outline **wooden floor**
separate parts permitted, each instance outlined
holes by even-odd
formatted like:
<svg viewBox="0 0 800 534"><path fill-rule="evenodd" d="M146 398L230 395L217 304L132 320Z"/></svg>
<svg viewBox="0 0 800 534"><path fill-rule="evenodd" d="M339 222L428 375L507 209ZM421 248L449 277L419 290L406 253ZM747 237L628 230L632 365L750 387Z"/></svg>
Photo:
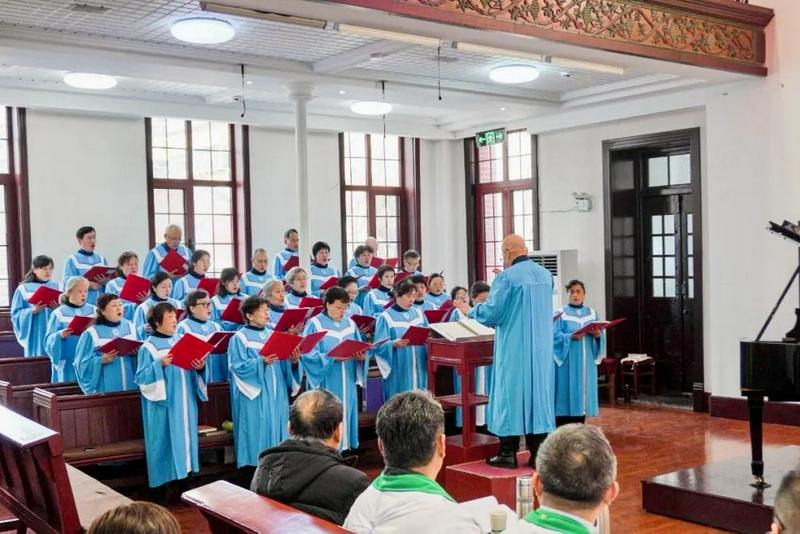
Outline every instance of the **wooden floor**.
<svg viewBox="0 0 800 534"><path fill-rule="evenodd" d="M612 533L710 533L719 531L664 517L645 513L641 507L641 481L654 475L730 458L741 457L743 462L749 463L749 438L747 422L711 417L707 415L672 409L622 406L601 408L601 416L588 422L601 426L611 442L618 459L618 478L621 488L620 498L612 506ZM764 425L764 442L767 447L800 444L800 427ZM209 533L205 520L193 510L182 506L169 507L178 517L185 532ZM366 465L366 471L371 475L377 472L376 468Z"/></svg>

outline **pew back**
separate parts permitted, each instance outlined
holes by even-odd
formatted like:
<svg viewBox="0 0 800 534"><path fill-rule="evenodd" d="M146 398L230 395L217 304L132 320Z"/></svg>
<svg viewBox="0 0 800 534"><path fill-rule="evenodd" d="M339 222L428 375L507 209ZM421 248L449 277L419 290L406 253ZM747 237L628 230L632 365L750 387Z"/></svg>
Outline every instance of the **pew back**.
<svg viewBox="0 0 800 534"><path fill-rule="evenodd" d="M0 405L3 405L28 418L33 418L33 391L37 388L56 392L61 395L76 394L83 393L77 383L52 383L32 384L16 385L6 381L0 380Z"/></svg>
<svg viewBox="0 0 800 534"><path fill-rule="evenodd" d="M38 357L5 358L0 358L0 380L7 381L14 385L46 383L50 382L51 376L51 363L48 357L44 356L36 356Z"/></svg>

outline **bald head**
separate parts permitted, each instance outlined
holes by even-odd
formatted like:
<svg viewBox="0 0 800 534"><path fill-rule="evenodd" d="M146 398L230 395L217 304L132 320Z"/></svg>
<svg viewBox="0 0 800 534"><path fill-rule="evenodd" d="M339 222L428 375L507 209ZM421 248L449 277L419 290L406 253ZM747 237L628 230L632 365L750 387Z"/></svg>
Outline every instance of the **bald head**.
<svg viewBox="0 0 800 534"><path fill-rule="evenodd" d="M502 246L504 261L510 265L513 261L519 257L528 255L528 250L524 240L521 236L514 234L510 234L503 239Z"/></svg>
<svg viewBox="0 0 800 534"><path fill-rule="evenodd" d="M315 438L327 441L333 437L343 420L343 410L341 402L332 394L324 389L313 389L302 394L295 400L290 409L289 432L294 438Z"/></svg>

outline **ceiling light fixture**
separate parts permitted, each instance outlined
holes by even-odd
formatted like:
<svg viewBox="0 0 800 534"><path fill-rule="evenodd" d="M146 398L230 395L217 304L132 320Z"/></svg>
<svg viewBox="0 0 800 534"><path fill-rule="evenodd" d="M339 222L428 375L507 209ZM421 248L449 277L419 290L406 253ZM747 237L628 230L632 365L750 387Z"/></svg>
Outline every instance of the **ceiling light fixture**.
<svg viewBox="0 0 800 534"><path fill-rule="evenodd" d="M536 80L539 76L539 71L534 67L529 65L515 64L510 65L506 65L493 68L490 73L490 79L498 83L510 84L514 84L530 82Z"/></svg>
<svg viewBox="0 0 800 534"><path fill-rule="evenodd" d="M500 109L499 107L500 111L505 111L508 109L505 107L500 107Z"/></svg>
<svg viewBox="0 0 800 534"><path fill-rule="evenodd" d="M346 91L344 90L340 90L339 93L341 95L345 95L346 93Z"/></svg>
<svg viewBox="0 0 800 534"><path fill-rule="evenodd" d="M235 31L232 25L226 20L214 18L196 17L191 17L178 20L171 25L170 32L178 40L194 44L218 44L226 42L232 39L235 35Z"/></svg>
<svg viewBox="0 0 800 534"><path fill-rule="evenodd" d="M113 88L118 84L117 79L113 76L104 74L77 72L72 72L64 75L63 78L64 83L74 88L96 90L105 90Z"/></svg>
<svg viewBox="0 0 800 534"><path fill-rule="evenodd" d="M364 115L384 115L390 113L392 110L392 105L386 102L374 101L361 101L351 104L350 108L353 113Z"/></svg>
<svg viewBox="0 0 800 534"><path fill-rule="evenodd" d="M455 48L463 52L471 53L488 56L505 56L545 63L568 69L584 70L616 75L621 75L625 74L625 68L618 66L591 62L555 56L551 56L540 54L502 48L498 48L464 42L456 42Z"/></svg>

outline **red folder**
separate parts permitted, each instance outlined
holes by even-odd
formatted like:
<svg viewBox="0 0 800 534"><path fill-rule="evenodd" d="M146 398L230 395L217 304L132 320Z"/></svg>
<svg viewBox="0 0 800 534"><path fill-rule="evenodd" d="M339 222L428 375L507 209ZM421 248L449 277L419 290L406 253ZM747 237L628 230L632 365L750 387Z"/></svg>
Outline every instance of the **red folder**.
<svg viewBox="0 0 800 534"><path fill-rule="evenodd" d="M370 265L372 267L377 268L384 264L385 260L379 257L375 256L373 256L371 260Z"/></svg>
<svg viewBox="0 0 800 534"><path fill-rule="evenodd" d="M380 278L376 275L372 276L367 285L370 289L374 289L378 288L381 284Z"/></svg>
<svg viewBox="0 0 800 534"><path fill-rule="evenodd" d="M410 273L403 271L399 271L395 276L395 282L394 280L395 285L412 275Z"/></svg>
<svg viewBox="0 0 800 534"><path fill-rule="evenodd" d="M335 286L338 282L339 278L333 276L329 278L318 288L321 290L327 290Z"/></svg>
<svg viewBox="0 0 800 534"><path fill-rule="evenodd" d="M366 326L369 332L374 330L376 319L370 316L356 314L350 317L360 330Z"/></svg>
<svg viewBox="0 0 800 534"><path fill-rule="evenodd" d="M168 273L174 276L182 276L186 274L188 265L186 259L173 249L169 249L169 251L161 261L160 266Z"/></svg>
<svg viewBox="0 0 800 534"><path fill-rule="evenodd" d="M396 269L399 264L399 258L395 257L396 258L386 258L385 263Z"/></svg>
<svg viewBox="0 0 800 534"><path fill-rule="evenodd" d="M95 265L82 276L91 282L98 283L105 283L109 280L117 276L117 270L115 267L111 267L100 265ZM105 278L105 281L100 281Z"/></svg>
<svg viewBox="0 0 800 534"><path fill-rule="evenodd" d="M233 298L228 304L221 316L221 320L238 324L244 324L243 317L240 308L242 300L237 298Z"/></svg>
<svg viewBox="0 0 800 534"><path fill-rule="evenodd" d="M148 298L150 291L151 284L149 279L133 274L127 275L127 277L120 292L120 298L138 304L142 302ZM144 293L144 298L139 297Z"/></svg>
<svg viewBox="0 0 800 534"><path fill-rule="evenodd" d="M330 351L327 353L328 357L339 360L345 360L353 358L355 354L369 350L373 346L368 343L351 339L346 339L341 342Z"/></svg>
<svg viewBox="0 0 800 534"><path fill-rule="evenodd" d="M286 262L283 267L283 272L285 273L287 272L294 267L300 266L299 265L299 258L297 255L293 255L289 257L289 258Z"/></svg>
<svg viewBox="0 0 800 534"><path fill-rule="evenodd" d="M448 299L439 306L439 310L450 310L455 308L455 307L452 300Z"/></svg>
<svg viewBox="0 0 800 534"><path fill-rule="evenodd" d="M28 301L32 305L38 305L49 306L54 303L58 303L61 292L56 289L43 285L41 285L31 296Z"/></svg>
<svg viewBox="0 0 800 534"><path fill-rule="evenodd" d="M580 334L584 334L591 333L597 331L602 331L611 328L616 325L622 322L627 319L625 317L617 319L610 321L594 321L587 324L575 332L574 331L573 335Z"/></svg>
<svg viewBox="0 0 800 534"><path fill-rule="evenodd" d="M219 278L210 278L206 277L201 279L198 284L197 288L206 291L211 297L217 293L217 289L219 282Z"/></svg>
<svg viewBox="0 0 800 534"><path fill-rule="evenodd" d="M304 337L300 347L301 354L307 353L314 349L315 346L324 338L328 331L322 330L323 331L316 332Z"/></svg>
<svg viewBox="0 0 800 534"><path fill-rule="evenodd" d="M410 326L404 335L401 339L409 339L409 346L415 346L424 345L430 333L430 329L425 327Z"/></svg>
<svg viewBox="0 0 800 534"><path fill-rule="evenodd" d="M199 338L191 334L186 334L168 351L173 355L172 364L186 370L193 370L192 361L202 359L214 349L214 345Z"/></svg>
<svg viewBox="0 0 800 534"><path fill-rule="evenodd" d="M98 350L102 353L108 353L116 350L120 355L126 355L135 354L135 353L143 343L135 339L123 338L118 337L101 346Z"/></svg>
<svg viewBox="0 0 800 534"><path fill-rule="evenodd" d="M229 343L235 332L224 331L215 332L208 340L208 343L215 345L211 353L214 354L223 354L227 352Z"/></svg>
<svg viewBox="0 0 800 534"><path fill-rule="evenodd" d="M267 341L259 352L263 356L277 355L280 360L285 360L289 359L292 353L303 341L303 337L276 331L272 333Z"/></svg>
<svg viewBox="0 0 800 534"><path fill-rule="evenodd" d="M186 310L180 308L176 308L176 321L179 322L186 316Z"/></svg>
<svg viewBox="0 0 800 534"><path fill-rule="evenodd" d="M391 298L383 307L383 309L387 309L391 307L396 303L396 299L395 298Z"/></svg>
<svg viewBox="0 0 800 534"><path fill-rule="evenodd" d="M312 308L307 309L309 310L307 316L306 315L306 320L310 319L320 314L324 310L324 306L316 306ZM305 308L300 308L303 309Z"/></svg>
<svg viewBox="0 0 800 534"><path fill-rule="evenodd" d="M74 316L66 328L72 330L71 335L79 335L85 331L94 321L94 317L88 316Z"/></svg>
<svg viewBox="0 0 800 534"><path fill-rule="evenodd" d="M322 299L314 297L303 297L299 303L299 308L309 308L320 307L324 305L324 303Z"/></svg>
<svg viewBox="0 0 800 534"><path fill-rule="evenodd" d="M309 310L305 308L287 308L283 313L273 329L274 331L285 332L294 326L303 324L305 321Z"/></svg>
<svg viewBox="0 0 800 534"><path fill-rule="evenodd" d="M449 309L441 309L436 310L426 310L423 312L425 316L429 323L436 323L443 322L446 316L449 315L450 311Z"/></svg>

